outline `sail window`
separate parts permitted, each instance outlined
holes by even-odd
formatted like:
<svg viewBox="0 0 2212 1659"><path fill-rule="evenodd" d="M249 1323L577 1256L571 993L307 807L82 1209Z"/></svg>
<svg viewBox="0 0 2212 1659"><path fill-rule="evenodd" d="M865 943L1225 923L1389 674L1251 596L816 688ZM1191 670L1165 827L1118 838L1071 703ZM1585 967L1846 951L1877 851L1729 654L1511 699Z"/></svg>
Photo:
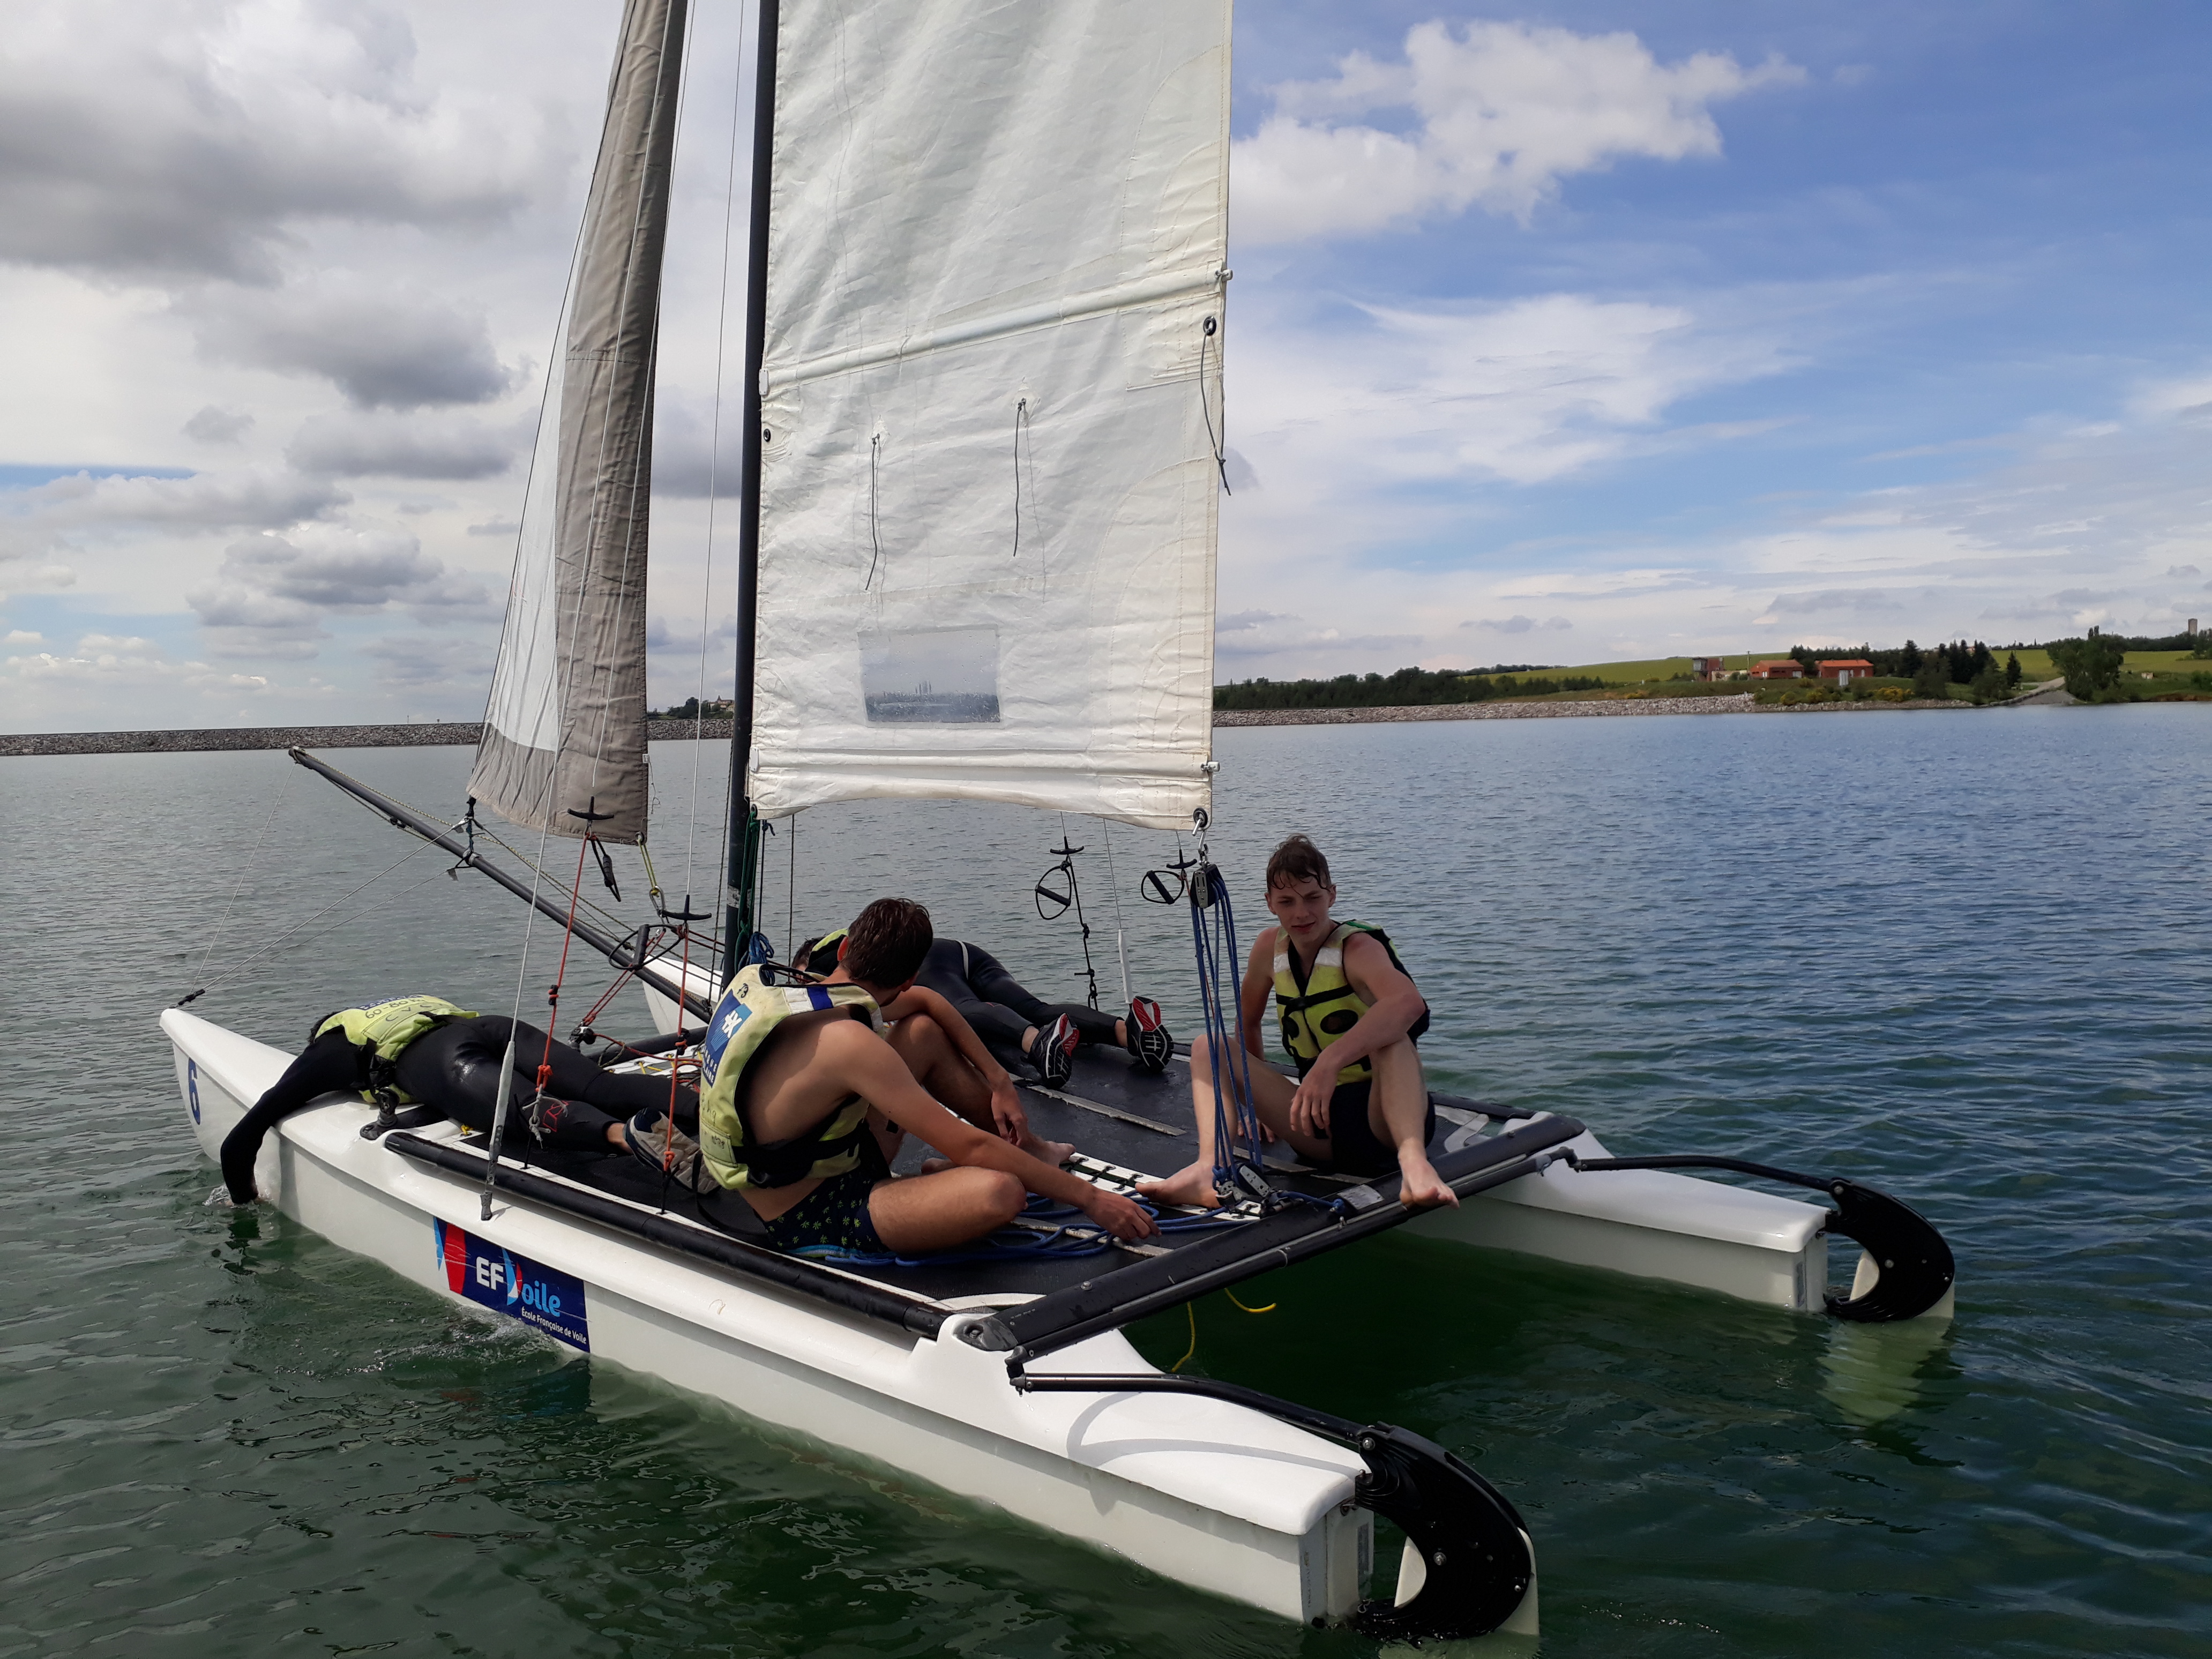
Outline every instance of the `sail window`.
<svg viewBox="0 0 2212 1659"><path fill-rule="evenodd" d="M861 634L860 640L862 688L867 721L872 724L971 724L1000 722L998 630L988 626Z"/></svg>

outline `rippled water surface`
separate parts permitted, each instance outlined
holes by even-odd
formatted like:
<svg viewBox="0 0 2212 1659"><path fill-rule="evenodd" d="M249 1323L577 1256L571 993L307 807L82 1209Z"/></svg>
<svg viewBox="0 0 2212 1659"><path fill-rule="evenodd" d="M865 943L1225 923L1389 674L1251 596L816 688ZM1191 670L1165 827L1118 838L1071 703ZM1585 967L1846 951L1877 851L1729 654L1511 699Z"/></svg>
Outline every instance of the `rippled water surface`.
<svg viewBox="0 0 2212 1659"><path fill-rule="evenodd" d="M1472 1457L1523 1510L1539 1541L1547 1655L2202 1655L2212 1643L2208 1005L2212 1006L2212 726L2197 707L1942 715L1661 718L1224 731L1216 843L1250 929L1266 846L1300 827L1332 854L1346 914L1388 923L1439 1012L1425 1051L1439 1083L1583 1115L1620 1152L1716 1151L1863 1178L1907 1196L1944 1227L1960 1257L1959 1319L1946 1334L1850 1328L1612 1277L1393 1237L1257 1283L1249 1316L1216 1296L1196 1309L1197 1368L1351 1416L1399 1420ZM10 1158L0 1174L8 1293L0 1308L0 1654L1357 1655L1346 1633L1302 1632L748 1425L732 1413L466 1315L279 1218L214 1212L155 1018L164 1002L229 974L195 1009L287 1047L330 1007L418 988L491 1009L514 998L521 908L424 852L349 898L410 843L277 754L0 759ZM816 931L885 890L924 898L945 932L988 941L1048 995L1080 987L1073 921L1041 922L1029 898L1060 821L1012 809L859 804L800 821L793 921ZM442 813L457 809L468 756L435 749L335 754L344 768ZM1189 1023L1188 944L1180 913L1124 905L1137 976ZM691 750L658 744L657 860L672 896L685 885ZM1115 990L1104 830L1074 820L1104 989ZM707 755L693 891L712 893L721 757ZM1123 890L1171 842L1120 829L1110 842ZM1188 1340L1180 1313L1135 1333L1164 1362ZM770 850L776 934L788 899L788 835ZM538 1006L553 963L540 927L526 975Z"/></svg>

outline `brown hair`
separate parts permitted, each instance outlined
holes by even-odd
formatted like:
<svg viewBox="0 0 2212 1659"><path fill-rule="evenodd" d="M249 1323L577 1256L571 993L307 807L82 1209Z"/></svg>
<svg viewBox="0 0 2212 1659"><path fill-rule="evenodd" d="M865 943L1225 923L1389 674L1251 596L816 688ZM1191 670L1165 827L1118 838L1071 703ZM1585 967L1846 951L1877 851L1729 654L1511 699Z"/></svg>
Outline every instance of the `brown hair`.
<svg viewBox="0 0 2212 1659"><path fill-rule="evenodd" d="M1325 888L1332 885L1328 860L1316 845L1304 834L1295 834L1282 842L1270 855L1266 870L1266 886L1270 890L1279 886L1291 887L1308 878Z"/></svg>
<svg viewBox="0 0 2212 1659"><path fill-rule="evenodd" d="M933 928L928 911L922 905L904 898L884 897L870 903L852 923L847 935L842 959L848 978L863 985L883 989L903 986L915 975L933 942Z"/></svg>

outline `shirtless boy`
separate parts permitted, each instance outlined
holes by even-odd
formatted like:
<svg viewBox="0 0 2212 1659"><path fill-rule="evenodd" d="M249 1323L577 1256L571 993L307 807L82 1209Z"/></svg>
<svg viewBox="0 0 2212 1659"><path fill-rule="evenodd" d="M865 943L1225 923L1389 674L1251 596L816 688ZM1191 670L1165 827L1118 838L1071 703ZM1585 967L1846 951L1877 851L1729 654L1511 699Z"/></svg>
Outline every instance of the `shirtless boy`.
<svg viewBox="0 0 2212 1659"><path fill-rule="evenodd" d="M1401 1201L1410 1206L1459 1204L1425 1157L1435 1121L1414 1041L1427 1024L1427 1006L1382 933L1331 918L1337 895L1325 858L1307 837L1294 835L1275 849L1267 867L1267 904L1278 923L1255 939L1239 994L1255 1108L1261 1124L1308 1161L1364 1176L1401 1171ZM1195 1161L1166 1180L1139 1184L1144 1197L1209 1208L1218 1202L1213 1187L1214 1098L1210 1054L1203 1036L1193 1043L1191 1070L1198 1143ZM1300 1080L1294 1085L1263 1060L1259 1026L1271 991L1277 996L1285 1047L1299 1066Z"/></svg>
<svg viewBox="0 0 2212 1659"><path fill-rule="evenodd" d="M962 1022L958 1028L976 1055L965 1055L940 1022L942 1000L912 985L933 936L927 910L908 900L887 898L872 903L852 925L837 971L818 987L764 987L757 968L741 971L717 1006L702 1054L698 1183L738 1188L780 1249L825 1246L857 1254L924 1252L951 1248L987 1234L1018 1216L1032 1191L1073 1206L1119 1239L1138 1239L1158 1231L1141 1206L1073 1176L1023 1149L1022 1141L1059 1157L1065 1152L1030 1137L1009 1080ZM890 1178L888 1164L909 1131L944 1154L952 1167L911 1177ZM926 1085L934 1079L952 1092L983 1086L995 1133L946 1109ZM664 1121L634 1122L632 1148L648 1163L660 1164ZM692 1150L679 1140L678 1161L689 1164Z"/></svg>

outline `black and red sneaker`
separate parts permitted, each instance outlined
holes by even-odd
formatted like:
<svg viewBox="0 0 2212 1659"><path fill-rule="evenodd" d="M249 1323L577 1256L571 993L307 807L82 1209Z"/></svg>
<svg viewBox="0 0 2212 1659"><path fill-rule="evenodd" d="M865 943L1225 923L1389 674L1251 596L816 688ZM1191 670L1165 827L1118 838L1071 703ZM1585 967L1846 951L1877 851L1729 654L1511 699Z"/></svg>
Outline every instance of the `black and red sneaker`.
<svg viewBox="0 0 2212 1659"><path fill-rule="evenodd" d="M1173 1051L1173 1040L1164 1025L1162 1010L1157 1001L1139 996L1132 1000L1125 1024L1127 1048L1143 1070L1154 1074L1164 1071Z"/></svg>
<svg viewBox="0 0 2212 1659"><path fill-rule="evenodd" d="M1055 1089L1065 1087L1072 1076L1073 1058L1080 1039L1073 1018L1063 1013L1034 1039L1030 1050L1030 1060L1038 1069L1045 1085Z"/></svg>

